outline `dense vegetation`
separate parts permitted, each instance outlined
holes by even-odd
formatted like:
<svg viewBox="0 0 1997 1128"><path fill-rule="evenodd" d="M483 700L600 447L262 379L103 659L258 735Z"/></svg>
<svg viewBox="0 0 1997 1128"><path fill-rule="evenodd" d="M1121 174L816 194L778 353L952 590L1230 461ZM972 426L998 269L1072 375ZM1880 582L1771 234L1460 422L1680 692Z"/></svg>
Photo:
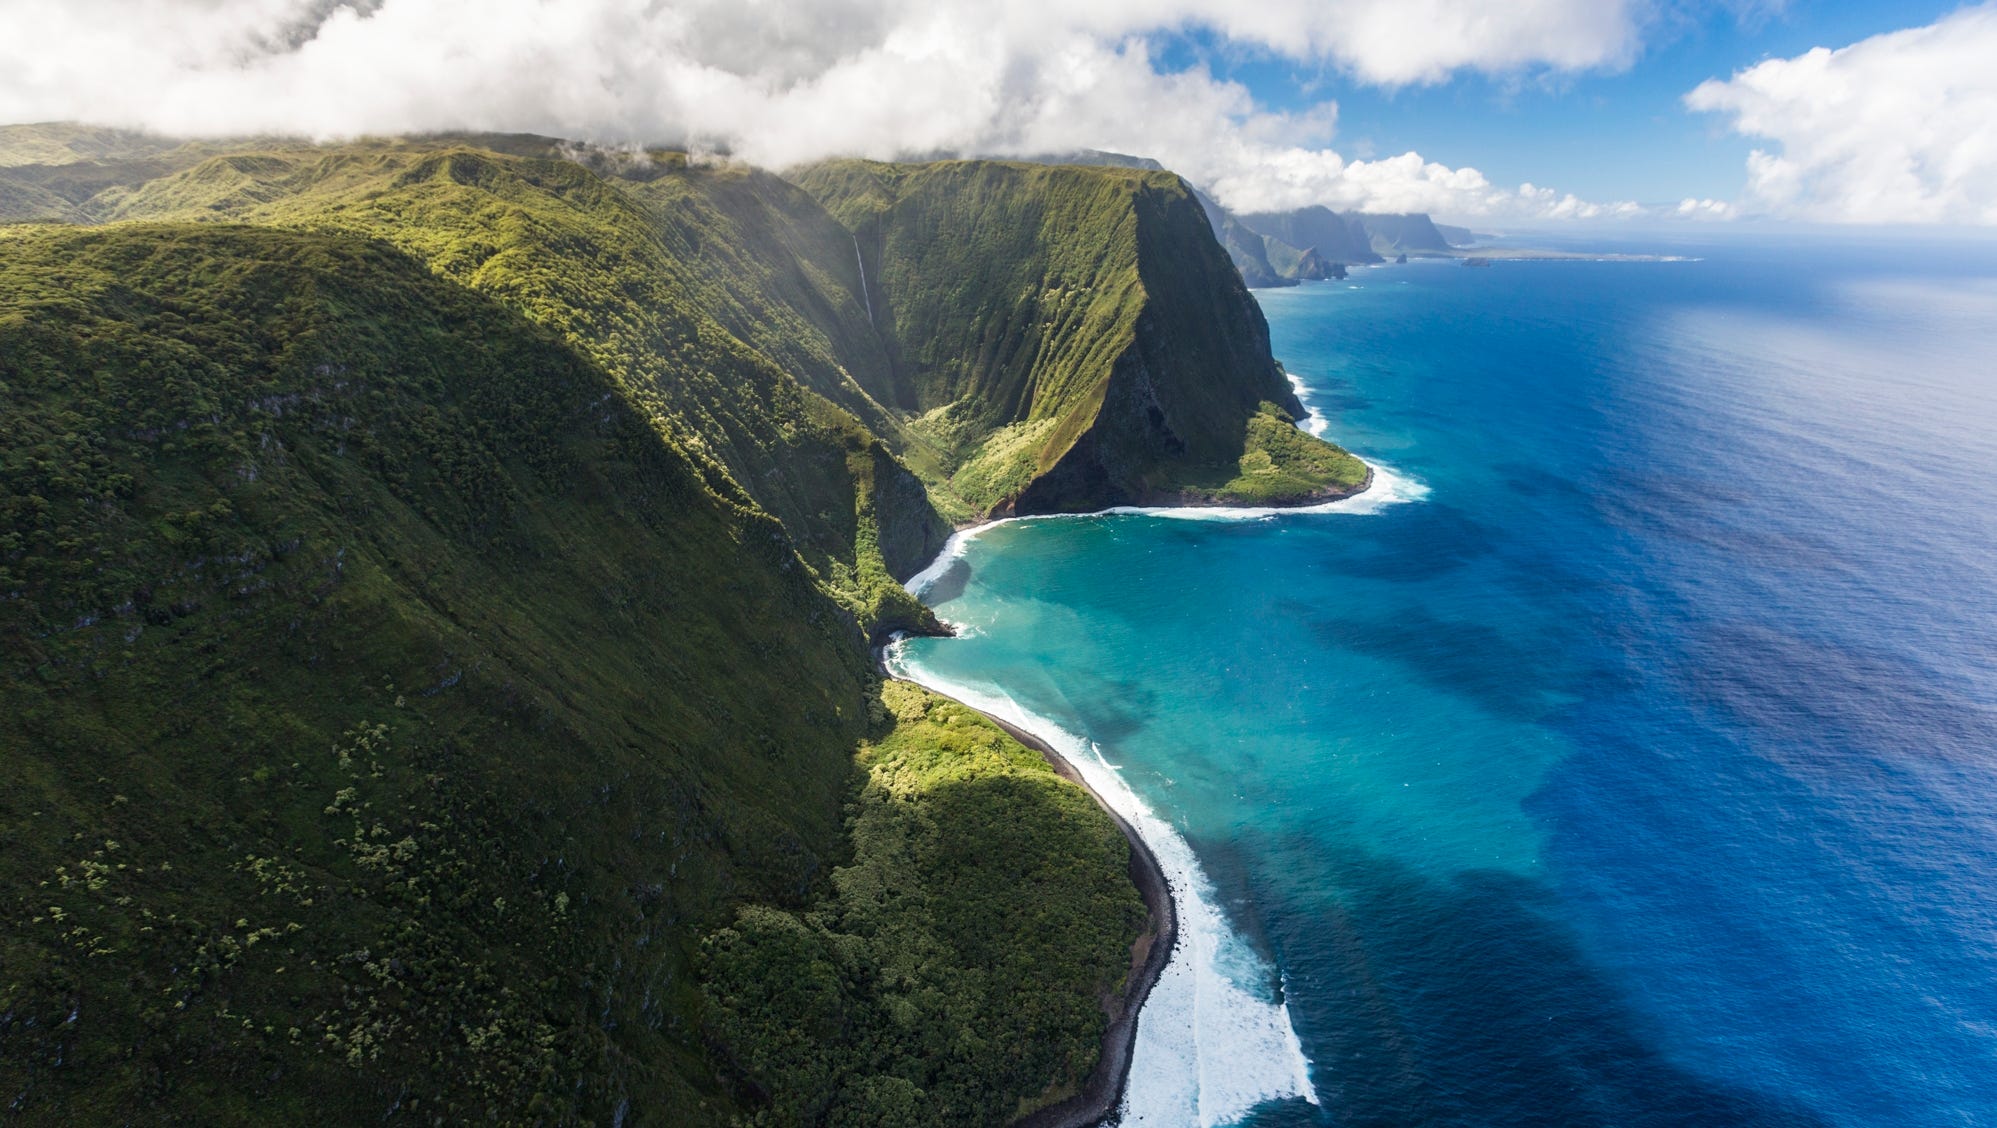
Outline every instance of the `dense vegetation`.
<svg viewBox="0 0 1997 1128"><path fill-rule="evenodd" d="M549 332L391 249L345 237L229 227L123 226L106 230L18 229L0 239L0 507L6 709L0 713L0 863L6 874L0 947L0 1069L7 1100L45 1118L119 1120L164 1107L193 1119L378 1119L396 1107L451 1117L604 1117L621 1102L694 1114L704 1099L688 929L727 901L799 897L843 850L838 819L872 679L849 620L810 580L780 529L714 468L677 453L615 393L615 381Z"/></svg>
<svg viewBox="0 0 1997 1128"><path fill-rule="evenodd" d="M1329 498L1343 497L1362 489L1371 479L1371 471L1362 461L1299 430L1288 413L1273 403L1263 403L1260 412L1249 418L1244 452L1233 467L1216 467L1207 481L1189 476L1179 484L1180 497L1194 501L1226 500L1236 504L1280 504L1318 496Z"/></svg>
<svg viewBox="0 0 1997 1128"><path fill-rule="evenodd" d="M951 493L974 512L1060 512L1136 502L1251 499L1227 489L1264 401L1297 415L1302 410L1269 353L1266 323L1226 255L1210 236L1206 214L1190 189L1171 173L1137 168L945 162L916 167L841 160L803 170L796 179L849 228L874 274L876 319L888 337L889 360L920 413L909 426L941 452ZM1295 498L1338 489L1310 457L1282 465L1283 480L1305 484ZM1336 449L1304 434L1300 443L1267 448L1273 458L1316 446L1336 461Z"/></svg>
<svg viewBox="0 0 1997 1128"><path fill-rule="evenodd" d="M948 530L908 471L860 421L718 323L708 310L732 311L671 246L669 225L618 183L525 139L513 142L525 155L443 141L274 150L213 157L183 171L107 194L92 205L107 218L239 219L262 224L349 232L394 243L449 279L492 295L529 318L556 330L618 380L621 393L660 423L665 437L714 457L757 503L783 522L805 559L873 630L917 628L932 620L891 578L911 573L939 547ZM737 324L775 322L766 335L785 341L793 323L770 317L770 307L741 311ZM648 177L685 175L683 158L629 170ZM716 226L706 237L718 242L746 243L736 231ZM903 550L894 568L881 557L881 545Z"/></svg>
<svg viewBox="0 0 1997 1128"><path fill-rule="evenodd" d="M1355 488L1364 467L1290 425L1296 405L1267 352L1266 329L1183 184L1167 173L975 164L825 166L798 182L676 155L596 152L529 136L197 146L65 125L0 129L0 216L64 220L0 227L0 1096L38 1121L370 1119L993 1123L1060 1097L1088 1071L1142 920L1121 837L1084 795L969 711L875 677L869 636L935 622L897 583L933 555L953 518L1139 499L1294 500Z"/></svg>
<svg viewBox="0 0 1997 1128"><path fill-rule="evenodd" d="M707 941L708 987L724 1043L745 1048L736 1063L744 1080L769 1097L767 1122L906 1126L995 1124L1071 1095L1073 1079L1086 1075L1098 1057L1103 1007L1120 992L1145 908L1123 872L1129 849L1113 822L1034 754L973 711L903 683L885 685L882 729L860 754L868 781L848 811L854 861L834 871L829 895L799 914L754 907Z"/></svg>

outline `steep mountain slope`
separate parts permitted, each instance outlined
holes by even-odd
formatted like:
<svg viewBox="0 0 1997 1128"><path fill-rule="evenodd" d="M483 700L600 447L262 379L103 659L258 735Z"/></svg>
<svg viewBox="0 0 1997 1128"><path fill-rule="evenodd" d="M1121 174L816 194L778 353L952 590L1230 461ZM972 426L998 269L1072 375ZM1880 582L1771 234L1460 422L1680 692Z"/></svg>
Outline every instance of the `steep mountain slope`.
<svg viewBox="0 0 1997 1128"><path fill-rule="evenodd" d="M1425 213L1406 214L1366 214L1355 217L1367 235L1371 249L1380 256L1415 255L1448 255L1451 249L1448 241L1440 230Z"/></svg>
<svg viewBox="0 0 1997 1128"><path fill-rule="evenodd" d="M1478 242L1481 237L1471 229L1443 224L1435 224L1436 231L1450 247L1462 247Z"/></svg>
<svg viewBox="0 0 1997 1128"><path fill-rule="evenodd" d="M28 220L89 221L88 202L109 189L141 183L194 163L213 152L215 148L150 134L61 123L0 125L0 223Z"/></svg>
<svg viewBox="0 0 1997 1128"><path fill-rule="evenodd" d="M1299 281L1341 279L1347 277L1346 264L1326 260L1315 248L1299 250L1271 236L1262 236L1267 260L1282 279L1291 284Z"/></svg>
<svg viewBox="0 0 1997 1128"><path fill-rule="evenodd" d="M1279 251L1285 246L1252 231L1231 216L1224 216L1216 228L1215 234L1247 286L1251 288L1278 287L1295 285L1298 279L1286 275L1272 258L1271 251Z"/></svg>
<svg viewBox="0 0 1997 1128"><path fill-rule="evenodd" d="M839 394L841 380L806 364L789 371L724 328L708 311L716 291L668 243L680 228L615 183L572 161L501 153L450 140L271 150L225 155L92 203L102 218L232 219L380 237L421 258L441 274L487 293L563 335L619 380L620 391L675 439L712 454L756 502L781 520L807 561L845 595L856 614L875 631L921 626L930 619L895 583L932 555L948 531L907 469L852 413L792 376L792 370ZM791 361L811 351L789 324L768 319L772 302L737 319L757 341L784 343L780 356ZM721 228L707 236L753 257L755 245ZM865 409L865 397L849 386L842 398ZM897 556L891 568L881 546Z"/></svg>
<svg viewBox="0 0 1997 1128"><path fill-rule="evenodd" d="M917 478L940 481L940 454L907 425L917 397L897 375L877 326L857 240L799 187L771 174L734 165L690 166L680 154L662 154L643 167L619 169L620 185L652 215L660 239L684 269L683 282L707 313L812 390L852 414L883 442L869 446L881 519L874 522L881 559L892 577L906 578L935 556L945 532Z"/></svg>
<svg viewBox="0 0 1997 1128"><path fill-rule="evenodd" d="M155 134L83 125L69 122L44 122L0 125L0 168L31 166L56 167L81 163L118 161L153 157L178 147L182 142Z"/></svg>
<svg viewBox="0 0 1997 1128"><path fill-rule="evenodd" d="M746 1080L769 1094L778 1123L999 1125L1065 1098L1099 1058L1102 1002L1120 997L1143 954L1128 941L1145 914L1118 867L1130 859L1119 833L1088 817L1091 802L1074 788L1056 787L1052 767L977 713L905 683L890 683L882 694L889 723L861 755L868 781L853 805L854 860L836 872L828 895L800 914L753 908L710 939L706 951L717 1026L746 1051L736 1062ZM1061 898L1031 898L1030 917L1001 932L992 926L1003 914L1021 912L1019 889L1061 889ZM1129 956L1125 966L1106 975L1105 952Z"/></svg>
<svg viewBox="0 0 1997 1128"><path fill-rule="evenodd" d="M840 848L840 804L852 746L866 729L869 672L838 609L811 584L778 527L719 473L675 453L615 393L614 381L549 333L397 253L347 238L244 229L135 226L103 232L19 231L0 241L0 382L4 382L5 654L0 803L8 898L1 1061L24 1107L89 1119L128 1119L158 1101L189 1116L358 1119L417 1102L443 1116L610 1108L624 1098L698 1109L698 1049L688 1041L687 922L728 898L795 896Z"/></svg>
<svg viewBox="0 0 1997 1128"><path fill-rule="evenodd" d="M958 161L908 167L844 160L804 169L793 178L853 231L874 284L872 305L897 378L912 388L921 414L909 426L944 455L950 492L976 514L1081 511L1121 503L1181 500L1297 500L1352 491L1366 476L1358 461L1287 426L1301 408L1268 351L1266 323L1227 257L1208 233L1208 219L1185 184L1169 172Z"/></svg>
<svg viewBox="0 0 1997 1128"><path fill-rule="evenodd" d="M1194 194L1206 215L1212 232L1239 272L1245 285L1251 288L1283 287L1295 285L1298 279L1285 276L1272 261L1270 252L1281 245L1250 229L1204 192L1194 189Z"/></svg>
<svg viewBox="0 0 1997 1128"><path fill-rule="evenodd" d="M1243 223L1263 234L1274 237L1300 250L1315 250L1325 261L1348 264L1368 264L1382 261L1381 255L1372 247L1373 240L1358 216L1338 213L1322 206L1315 205L1289 211L1244 214L1239 217Z"/></svg>
<svg viewBox="0 0 1997 1128"><path fill-rule="evenodd" d="M811 576L782 529L713 460L681 448L601 365L553 329L383 243L340 233L189 224L132 224L103 229L9 228L0 243L0 889L0 1093L30 1122L355 1122L391 1119L720 1124L771 1099L744 1063L769 1059L773 1034L735 1020L743 1011L696 975L696 938L751 902L750 921L824 898L834 871L893 875L909 856L946 896L899 903L895 930L845 954L850 1005L878 1008L897 967L930 968L923 1004L952 1009L1036 999L981 1032L1005 1068L945 1077L965 1122L1080 1080L1105 1021L1097 1001L1120 986L1141 912L1111 820L1051 773L976 768L960 731L919 724L934 700L902 688L886 710L855 623ZM892 818L856 792L888 752L936 777L921 800L933 852L873 857L862 820ZM822 1095L831 1106L865 1109L885 1079L848 1069ZM914 1060L930 1031L885 1026L868 1043L877 1061ZM1024 845L1060 881L1019 882ZM906 1079L881 1099L927 1101Z"/></svg>

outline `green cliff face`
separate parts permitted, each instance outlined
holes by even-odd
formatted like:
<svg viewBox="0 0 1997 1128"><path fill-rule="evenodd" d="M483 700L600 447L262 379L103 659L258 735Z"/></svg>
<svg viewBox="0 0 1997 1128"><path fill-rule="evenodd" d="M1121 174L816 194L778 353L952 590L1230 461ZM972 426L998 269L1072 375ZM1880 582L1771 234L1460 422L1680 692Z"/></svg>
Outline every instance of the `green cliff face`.
<svg viewBox="0 0 1997 1128"><path fill-rule="evenodd" d="M717 209L704 206L690 218L674 188L694 181L677 157L644 169L653 180L634 184L550 155L511 155L445 141L276 150L218 157L96 202L103 218L225 219L357 234L389 241L452 280L483 292L558 332L618 380L620 392L660 425L662 433L718 462L756 502L780 520L809 565L827 578L866 625L877 631L923 626L930 618L901 588L874 543L939 546L948 528L918 492L904 488L869 492L875 480L893 485L907 472L858 418L813 385L841 394L837 375L809 362L822 352L774 295L756 302L756 276L735 290L716 282L712 266L689 249L689 239L727 246L733 256L755 258L759 239L782 236L731 224ZM744 334L733 333L716 316L735 319ZM864 396L844 394L841 398L859 408ZM779 343L774 355L755 346Z"/></svg>
<svg viewBox="0 0 1997 1128"><path fill-rule="evenodd" d="M1316 462L1254 449L1251 423L1269 406L1292 417L1302 411L1268 351L1266 325L1189 188L1172 174L1136 169L953 162L916 166L837 162L806 169L795 178L853 232L872 277L871 300L897 384L913 394L911 430L940 453L950 495L973 514L1058 512L1173 500L1295 500L1347 491L1355 477L1319 474ZM1233 485L1268 458L1298 493L1286 495ZM1363 476L1326 444L1320 455Z"/></svg>
<svg viewBox="0 0 1997 1128"><path fill-rule="evenodd" d="M1325 260L1315 248L1299 250L1271 236L1263 236L1267 259L1282 278L1292 281L1342 279L1347 276L1345 264Z"/></svg>
<svg viewBox="0 0 1997 1128"><path fill-rule="evenodd" d="M713 1102L692 1030L691 925L733 900L797 897L843 853L839 807L866 722L872 676L841 609L812 582L781 529L719 471L665 444L602 368L542 326L382 245L343 236L240 228L136 225L103 230L19 230L0 237L1 512L5 512L0 822L7 895L0 907L0 1076L33 1116L80 1121L150 1118L159 1107L195 1120L379 1118L395 1104L451 1118L604 1115L622 1099L695 1112Z"/></svg>
<svg viewBox="0 0 1997 1128"><path fill-rule="evenodd" d="M938 1096L966 1109L1010 1108L1086 1073L1141 913L1115 826L1075 788L1022 762L998 788L949 729L893 721L849 613L721 464L679 447L598 362L548 327L382 243L349 235L223 225L133 224L103 229L17 228L0 235L1 638L0 750L0 1042L0 1083L30 1118L359 1121L402 1111L433 1117L705 1123L787 1098L752 1067L777 1051L732 1001L700 985L696 938L748 902L767 915L823 897L835 872L872 872L954 893L904 903L897 927L857 956L851 1004L885 1014L874 968L935 967L924 1005L984 1008L1000 1068L938 1075ZM872 855L868 829L901 808L861 817L885 751L926 764L924 825L947 824L933 859L906 873ZM891 1063L920 1059L930 1030L883 1027L839 1074L838 1107L867 1107ZM1057 885L1017 881L1020 842L1039 847L1025 861L1081 879ZM877 447L852 465L876 477L894 466ZM891 1095L928 1102L905 1077Z"/></svg>
<svg viewBox="0 0 1997 1128"><path fill-rule="evenodd" d="M694 1124L763 1119L989 1122L1040 1105L1086 1074L1143 915L1113 822L974 714L875 678L868 637L935 622L897 583L932 558L954 519L1154 500L1289 501L1357 487L1364 466L1301 432L1260 316L1183 182L1156 170L837 164L788 179L669 154L606 154L535 137L464 137L343 144L182 145L72 126L0 130L0 215L74 222L0 226L0 1012L0 1092L31 1120L444 1118Z"/></svg>

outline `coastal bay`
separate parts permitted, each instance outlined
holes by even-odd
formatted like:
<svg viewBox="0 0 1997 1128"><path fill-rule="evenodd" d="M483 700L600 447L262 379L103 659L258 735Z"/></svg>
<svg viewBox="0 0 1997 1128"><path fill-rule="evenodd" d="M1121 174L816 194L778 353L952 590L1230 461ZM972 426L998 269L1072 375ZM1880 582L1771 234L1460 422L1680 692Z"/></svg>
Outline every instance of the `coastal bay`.
<svg viewBox="0 0 1997 1128"><path fill-rule="evenodd" d="M1108 795L1126 792L1198 869L1180 951L1241 993L1175 1011L1163 986L1141 1018L1123 1123L1560 1122L1807 1124L1921 1123L1949 1108L1992 1108L1980 1037L1943 1016L1982 1005L1981 946L1993 882L1972 797L1992 782L1970 750L1987 744L1991 670L1974 641L1994 620L1977 470L1997 465L1976 358L1989 348L1987 264L1966 253L1856 281L1823 271L1824 261L1856 262L1850 246L1740 245L1632 247L1687 262L1550 262L1485 273L1414 264L1258 296L1315 424L1393 475L1349 511L1222 520L1139 512L1006 523L959 544L919 582L958 637L902 643L900 672L1049 737ZM1270 1025L1232 1018L1279 1016L1306 1064L1299 1081ZM1889 474L1888 442L1929 451ZM1907 893L1882 900L1863 875L1877 871ZM1945 589L1897 582L1913 574L1953 577ZM1889 691L1898 708L1838 705ZM1857 421L1887 412L1892 437Z"/></svg>

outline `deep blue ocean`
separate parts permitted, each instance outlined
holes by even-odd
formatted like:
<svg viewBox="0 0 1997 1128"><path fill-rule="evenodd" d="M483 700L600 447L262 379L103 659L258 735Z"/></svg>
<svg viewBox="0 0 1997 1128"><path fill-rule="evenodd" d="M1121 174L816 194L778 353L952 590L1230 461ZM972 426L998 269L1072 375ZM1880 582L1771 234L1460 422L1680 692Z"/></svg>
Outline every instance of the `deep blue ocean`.
<svg viewBox="0 0 1997 1128"><path fill-rule="evenodd" d="M927 591L962 637L904 643L902 669L1062 739L1160 847L1191 916L1173 978L1144 1016L1126 1122L1285 1125L1997 1125L1997 244L1793 236L1643 244L1697 261L1412 264L1260 295L1275 345L1326 435L1381 467L1381 491L1327 513L1248 517L1117 515L1008 522L968 540Z"/></svg>

